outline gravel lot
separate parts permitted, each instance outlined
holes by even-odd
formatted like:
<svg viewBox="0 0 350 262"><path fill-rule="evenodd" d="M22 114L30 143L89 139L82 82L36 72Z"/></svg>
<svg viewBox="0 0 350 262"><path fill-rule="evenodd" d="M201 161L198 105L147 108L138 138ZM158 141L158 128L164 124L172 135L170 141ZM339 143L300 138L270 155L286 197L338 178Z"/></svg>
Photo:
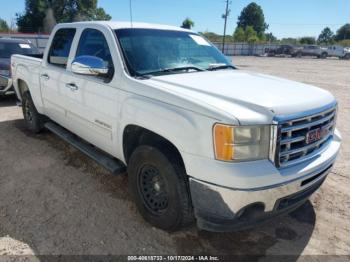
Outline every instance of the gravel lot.
<svg viewBox="0 0 350 262"><path fill-rule="evenodd" d="M201 254L253 254L261 256L269 254L287 254L294 255L309 254L350 255L350 129L346 127L350 120L350 62L337 60L265 58L247 57L234 57L234 63L240 68L279 76L315 85L331 91L339 101L338 127L343 135L343 145L340 157L333 171L321 189L303 207L289 215L285 215L252 230L234 233L212 233L200 231L194 227L172 234L153 228L144 222L131 201L127 189L127 176L113 177L108 172L49 132L34 136L27 132L24 127L20 108L16 107L13 97L0 100L0 255L11 254L59 255L64 254Z"/></svg>

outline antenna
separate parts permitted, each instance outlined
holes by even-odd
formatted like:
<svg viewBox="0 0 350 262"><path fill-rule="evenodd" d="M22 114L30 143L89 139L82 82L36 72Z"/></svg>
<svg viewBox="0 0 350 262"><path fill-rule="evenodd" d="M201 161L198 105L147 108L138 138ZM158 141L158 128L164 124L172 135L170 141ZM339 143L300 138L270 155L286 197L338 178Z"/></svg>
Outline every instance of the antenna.
<svg viewBox="0 0 350 262"><path fill-rule="evenodd" d="M131 29L133 26L133 15L132 4L132 0L129 0L130 15L130 17Z"/></svg>

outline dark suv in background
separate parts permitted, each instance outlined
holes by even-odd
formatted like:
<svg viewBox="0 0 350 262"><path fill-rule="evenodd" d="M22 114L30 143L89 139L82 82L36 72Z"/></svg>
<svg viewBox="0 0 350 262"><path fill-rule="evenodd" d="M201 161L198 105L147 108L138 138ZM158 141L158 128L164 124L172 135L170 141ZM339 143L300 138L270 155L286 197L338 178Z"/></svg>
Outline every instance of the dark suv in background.
<svg viewBox="0 0 350 262"><path fill-rule="evenodd" d="M276 48L270 48L265 51L266 52L268 56L277 56L284 55L293 56L293 57L297 56L298 52L301 49L291 45L281 45Z"/></svg>
<svg viewBox="0 0 350 262"><path fill-rule="evenodd" d="M32 43L26 40L6 38L0 38L0 96L13 92L13 89L11 77L11 71L10 60L12 55L15 54L31 55L35 56L36 55L40 55L41 53Z"/></svg>

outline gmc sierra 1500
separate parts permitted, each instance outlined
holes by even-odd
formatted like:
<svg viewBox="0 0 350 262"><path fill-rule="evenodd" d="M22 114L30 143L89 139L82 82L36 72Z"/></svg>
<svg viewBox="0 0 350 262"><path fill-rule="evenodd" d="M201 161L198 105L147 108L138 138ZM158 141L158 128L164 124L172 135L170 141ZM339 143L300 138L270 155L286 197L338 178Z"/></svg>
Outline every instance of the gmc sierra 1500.
<svg viewBox="0 0 350 262"><path fill-rule="evenodd" d="M323 183L335 162L341 143L340 135L335 127L337 107L334 97L328 92L315 87L271 76L238 70L206 39L194 32L176 27L138 23L108 22L82 22L57 25L53 31L42 59L15 54L12 58L13 83L18 96L22 101L25 122L31 131L39 132L46 127L103 165L115 174L120 174L127 170L130 190L140 212L146 220L157 227L172 231L196 221L199 228L214 231L224 231L246 228L273 216L293 210L305 202Z"/></svg>

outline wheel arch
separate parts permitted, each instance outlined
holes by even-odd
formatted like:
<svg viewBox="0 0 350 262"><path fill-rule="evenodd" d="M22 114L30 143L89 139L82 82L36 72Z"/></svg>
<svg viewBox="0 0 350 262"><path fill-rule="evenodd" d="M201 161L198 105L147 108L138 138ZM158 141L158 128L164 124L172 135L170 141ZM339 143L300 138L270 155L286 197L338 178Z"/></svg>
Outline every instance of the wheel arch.
<svg viewBox="0 0 350 262"><path fill-rule="evenodd" d="M17 91L16 92L19 99L22 100L22 99L24 92L28 91L30 94L30 91L28 85L25 81L21 79L17 79L16 82Z"/></svg>
<svg viewBox="0 0 350 262"><path fill-rule="evenodd" d="M179 149L168 139L163 136L156 133L146 128L132 124L128 124L124 129L122 139L123 137L123 141L122 145L124 158L127 165L132 154L138 146L144 145L155 146L160 150L166 153L170 153L172 157L174 157L186 172L186 169L183 158Z"/></svg>

